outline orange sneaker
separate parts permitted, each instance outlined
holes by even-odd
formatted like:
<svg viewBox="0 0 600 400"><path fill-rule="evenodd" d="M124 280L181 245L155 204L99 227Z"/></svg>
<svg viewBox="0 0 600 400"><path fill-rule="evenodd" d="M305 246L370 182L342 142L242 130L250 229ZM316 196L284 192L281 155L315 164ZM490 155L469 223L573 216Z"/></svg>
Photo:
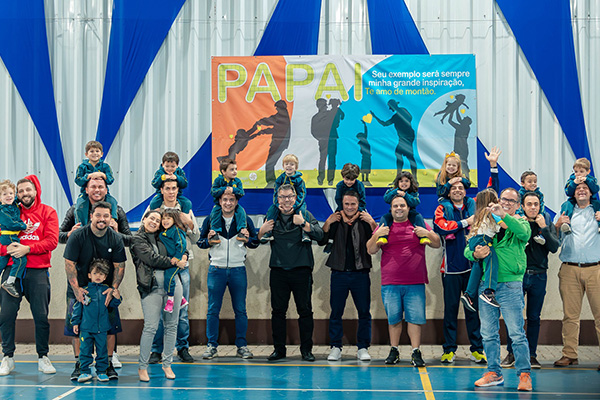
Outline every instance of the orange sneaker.
<svg viewBox="0 0 600 400"><path fill-rule="evenodd" d="M518 391L532 391L532 382L531 378L530 373L526 373L524 372L520 374L519 380Z"/></svg>
<svg viewBox="0 0 600 400"><path fill-rule="evenodd" d="M480 387L485 387L492 386L503 385L504 383L503 377L495 372L489 371L484 374L484 376L475 382L475 386Z"/></svg>

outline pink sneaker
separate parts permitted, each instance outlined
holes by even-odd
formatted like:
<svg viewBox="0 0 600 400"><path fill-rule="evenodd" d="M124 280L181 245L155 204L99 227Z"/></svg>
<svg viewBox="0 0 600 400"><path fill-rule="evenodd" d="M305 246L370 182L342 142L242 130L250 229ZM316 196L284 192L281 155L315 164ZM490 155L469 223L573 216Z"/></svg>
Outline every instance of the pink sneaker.
<svg viewBox="0 0 600 400"><path fill-rule="evenodd" d="M189 303L185 297L182 297L182 298L181 302L180 307L184 307L189 305Z"/></svg>
<svg viewBox="0 0 600 400"><path fill-rule="evenodd" d="M446 236L446 240L455 240L456 238L457 237L453 234L449 234L447 235Z"/></svg>
<svg viewBox="0 0 600 400"><path fill-rule="evenodd" d="M169 298L166 303L164 310L165 312L172 313L173 311L174 304L173 300Z"/></svg>

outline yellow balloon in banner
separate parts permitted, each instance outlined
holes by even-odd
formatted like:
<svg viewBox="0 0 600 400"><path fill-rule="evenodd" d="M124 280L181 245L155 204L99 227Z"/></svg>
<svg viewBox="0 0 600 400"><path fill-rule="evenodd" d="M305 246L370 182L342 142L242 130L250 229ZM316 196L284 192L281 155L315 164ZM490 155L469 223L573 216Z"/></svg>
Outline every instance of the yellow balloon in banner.
<svg viewBox="0 0 600 400"><path fill-rule="evenodd" d="M366 123L369 124L371 123L373 118L372 116L373 115L369 113L364 116L363 116L362 120Z"/></svg>
<svg viewBox="0 0 600 400"><path fill-rule="evenodd" d="M466 111L463 107L460 111L463 115Z"/></svg>
<svg viewBox="0 0 600 400"><path fill-rule="evenodd" d="M233 139L233 135L231 133L229 136L230 139Z"/></svg>
<svg viewBox="0 0 600 400"><path fill-rule="evenodd" d="M449 96L451 97L449 98L454 99L454 96L452 95Z"/></svg>
<svg viewBox="0 0 600 400"><path fill-rule="evenodd" d="M260 131L262 128L263 127L259 125L258 127L257 125L257 131Z"/></svg>
<svg viewBox="0 0 600 400"><path fill-rule="evenodd" d="M328 99L332 98L331 97L331 94L327 94L326 97Z"/></svg>

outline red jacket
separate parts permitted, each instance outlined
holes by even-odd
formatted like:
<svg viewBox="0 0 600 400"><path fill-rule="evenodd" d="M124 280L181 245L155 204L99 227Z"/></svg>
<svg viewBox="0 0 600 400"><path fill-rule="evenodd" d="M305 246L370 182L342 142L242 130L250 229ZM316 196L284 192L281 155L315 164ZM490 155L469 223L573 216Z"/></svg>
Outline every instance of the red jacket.
<svg viewBox="0 0 600 400"><path fill-rule="evenodd" d="M41 203L41 187L37 176L33 175L24 177L33 182L37 192L35 200L31 207L27 208L20 204L21 214L21 218L26 224L30 222L34 224L30 230L24 231L19 234L20 243L30 247L30 251L27 255L27 268L50 268L51 252L58 246L58 237L59 227L57 213L52 207ZM1 246L0 255L6 251L6 246Z"/></svg>

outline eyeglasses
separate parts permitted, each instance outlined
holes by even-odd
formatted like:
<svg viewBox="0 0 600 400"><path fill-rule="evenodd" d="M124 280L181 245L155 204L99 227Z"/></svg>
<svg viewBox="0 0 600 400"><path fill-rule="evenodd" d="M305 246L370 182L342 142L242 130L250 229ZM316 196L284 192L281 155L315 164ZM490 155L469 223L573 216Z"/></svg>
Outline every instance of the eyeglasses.
<svg viewBox="0 0 600 400"><path fill-rule="evenodd" d="M502 197L502 198L498 199L502 202L508 203L511 204L518 204L518 200L510 199Z"/></svg>
<svg viewBox="0 0 600 400"><path fill-rule="evenodd" d="M293 195L282 196L284 195L278 195L278 199L283 200L291 200L295 198L296 196L292 194Z"/></svg>

